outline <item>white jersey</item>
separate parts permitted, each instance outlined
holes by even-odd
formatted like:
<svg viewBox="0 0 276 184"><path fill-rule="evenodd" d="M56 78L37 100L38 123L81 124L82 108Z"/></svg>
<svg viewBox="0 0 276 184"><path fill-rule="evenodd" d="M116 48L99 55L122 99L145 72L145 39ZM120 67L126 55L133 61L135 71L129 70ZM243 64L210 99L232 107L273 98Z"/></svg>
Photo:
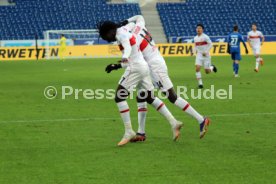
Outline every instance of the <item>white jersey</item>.
<svg viewBox="0 0 276 184"><path fill-rule="evenodd" d="M209 36L205 35L207 34L202 33L199 37L198 35L194 37L195 49L197 53L197 56L202 56L203 53L206 53L208 57L210 55L209 52L212 46L212 42L209 37Z"/></svg>
<svg viewBox="0 0 276 184"><path fill-rule="evenodd" d="M253 48L257 48L261 46L261 38L263 38L263 36L262 32L258 31L252 31L248 32L248 33L247 37L250 42L250 43Z"/></svg>
<svg viewBox="0 0 276 184"><path fill-rule="evenodd" d="M127 20L130 22L127 26L130 31L136 36L139 47L146 61L151 69L154 70L158 69L161 67L167 71L167 67L165 61L159 51L157 46L156 46L154 41L151 35L148 31L145 26L145 22L143 16L137 15Z"/></svg>
<svg viewBox="0 0 276 184"><path fill-rule="evenodd" d="M131 66L137 68L141 67L142 66L147 66L147 64L144 59L142 53L140 52L139 45L137 42L136 37L128 31L127 27L123 26L123 27L117 29L116 35L116 39L119 45L120 50L124 53L123 54L122 58L126 58L128 59L128 63L124 64L123 62L122 65L124 67Z"/></svg>

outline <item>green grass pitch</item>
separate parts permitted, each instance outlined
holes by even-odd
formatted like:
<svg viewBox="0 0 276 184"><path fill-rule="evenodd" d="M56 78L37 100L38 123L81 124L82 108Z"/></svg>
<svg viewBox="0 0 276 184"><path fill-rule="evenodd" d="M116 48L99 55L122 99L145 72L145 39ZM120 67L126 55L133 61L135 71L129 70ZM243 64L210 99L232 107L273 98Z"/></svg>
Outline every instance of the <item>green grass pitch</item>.
<svg viewBox="0 0 276 184"><path fill-rule="evenodd" d="M152 184L166 184L170 183L189 184L199 183L204 184L224 183L253 184L275 183L276 159L276 60L276 56L264 56L265 64L258 73L254 73L255 59L251 56L244 56L240 66L240 78L233 78L231 57L212 57L213 62L218 68L218 73L209 75L203 74L203 79L206 89L212 84L217 88L227 89L228 85L233 85L233 100L189 100L192 106L202 114L210 116L212 123L207 134L203 140L199 140L199 127L196 121L165 100L166 104L176 118L184 122L181 139L177 142L173 142L169 124L150 105L146 129L148 138L146 142L140 143L131 143L121 148L115 147L125 131L116 106L113 100L86 100L82 98L75 100L72 96L63 101L59 92L56 99L50 100L46 99L43 94L44 87L51 85L56 86L59 91L62 85L66 85L82 89L115 88L123 70L105 74L104 67L117 59L97 59L57 61L44 61L0 62L0 184L104 184L108 183L121 184L143 183ZM175 86L184 85L190 88L197 88L194 69L194 58L190 57L180 58L166 58L170 76ZM131 110L132 125L136 131L137 125L137 108L134 100L128 100Z"/></svg>

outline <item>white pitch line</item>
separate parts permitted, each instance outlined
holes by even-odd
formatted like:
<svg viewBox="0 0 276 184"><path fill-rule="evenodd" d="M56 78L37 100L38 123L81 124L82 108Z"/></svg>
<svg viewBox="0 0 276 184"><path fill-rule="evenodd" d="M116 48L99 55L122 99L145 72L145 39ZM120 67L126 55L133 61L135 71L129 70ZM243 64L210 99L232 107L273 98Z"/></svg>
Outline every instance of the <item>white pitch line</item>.
<svg viewBox="0 0 276 184"><path fill-rule="evenodd" d="M122 119L119 117L95 117L93 118L77 118L59 119L45 119L27 120L16 120L4 121L0 121L0 124L15 123L28 123L45 122L62 122L79 121L84 121L101 120L115 120ZM245 113L227 114L216 114L208 115L208 117L221 117L238 116L254 116L271 115L276 115L276 112L266 112L262 113ZM151 116L153 117L147 117L147 119L156 119L159 117L155 117ZM137 117L134 118L137 119Z"/></svg>

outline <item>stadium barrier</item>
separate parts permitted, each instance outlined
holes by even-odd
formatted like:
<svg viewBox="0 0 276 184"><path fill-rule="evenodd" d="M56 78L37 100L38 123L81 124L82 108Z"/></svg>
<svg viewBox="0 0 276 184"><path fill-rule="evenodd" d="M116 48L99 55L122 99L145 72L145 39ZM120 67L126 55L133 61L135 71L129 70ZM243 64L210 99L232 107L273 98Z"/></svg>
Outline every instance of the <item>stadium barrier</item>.
<svg viewBox="0 0 276 184"><path fill-rule="evenodd" d="M194 36L182 36L176 37L174 36L169 38L169 43L191 43L193 42ZM209 36L212 42L226 42L228 36ZM266 43L267 42L275 42L276 40L276 35L264 35ZM243 35L244 40L247 41L247 35Z"/></svg>
<svg viewBox="0 0 276 184"><path fill-rule="evenodd" d="M120 57L121 53L116 45L93 45L89 46L67 46L64 56L68 58L111 58ZM43 59L46 55L46 51L45 47L40 47L37 49L34 47L0 47L0 61L25 60L35 60L38 56L38 59ZM193 44L159 44L158 46L161 53L164 57L171 56L190 56L192 49ZM211 56L223 56L228 55L227 50L227 43L213 43L213 46L211 50ZM265 42L262 47L261 53L264 55L276 54L276 42ZM50 58L58 58L59 54L59 46L50 47ZM243 56L245 53L243 46L241 46L242 54ZM249 47L249 55L253 54Z"/></svg>

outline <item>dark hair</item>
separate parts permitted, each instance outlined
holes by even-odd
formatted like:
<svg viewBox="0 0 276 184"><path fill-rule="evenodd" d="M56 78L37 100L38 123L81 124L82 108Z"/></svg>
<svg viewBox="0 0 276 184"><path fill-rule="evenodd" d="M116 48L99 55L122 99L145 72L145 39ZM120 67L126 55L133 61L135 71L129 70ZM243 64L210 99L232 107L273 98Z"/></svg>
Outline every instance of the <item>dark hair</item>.
<svg viewBox="0 0 276 184"><path fill-rule="evenodd" d="M254 25L257 26L257 23L252 23L251 27L252 26Z"/></svg>
<svg viewBox="0 0 276 184"><path fill-rule="evenodd" d="M61 37L64 37L64 34L61 34Z"/></svg>
<svg viewBox="0 0 276 184"><path fill-rule="evenodd" d="M103 22L99 22L97 25L97 28L99 32L100 37L105 38L106 34L111 30L116 29L119 27L118 24L114 23L116 22L108 21L101 21Z"/></svg>
<svg viewBox="0 0 276 184"><path fill-rule="evenodd" d="M197 23L197 27L201 27L203 30L204 28L203 24L199 23L198 25Z"/></svg>
<svg viewBox="0 0 276 184"><path fill-rule="evenodd" d="M238 25L234 25L233 29L234 31L238 31Z"/></svg>

